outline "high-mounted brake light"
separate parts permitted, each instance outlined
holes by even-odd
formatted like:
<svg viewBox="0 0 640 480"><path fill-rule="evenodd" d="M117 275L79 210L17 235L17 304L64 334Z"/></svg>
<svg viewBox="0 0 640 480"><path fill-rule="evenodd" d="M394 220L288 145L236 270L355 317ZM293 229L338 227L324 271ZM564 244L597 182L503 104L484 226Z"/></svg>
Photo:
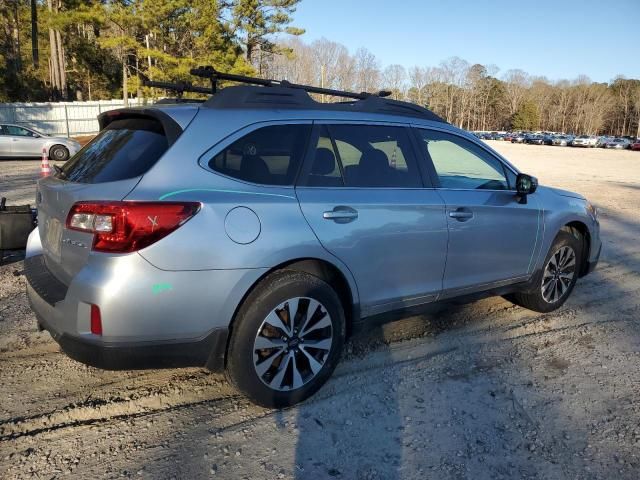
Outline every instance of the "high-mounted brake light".
<svg viewBox="0 0 640 480"><path fill-rule="evenodd" d="M116 253L127 253L139 250L154 243L172 232L182 225L199 211L201 204L190 202L144 202L115 201L111 202L80 202L73 205L67 217L66 228L94 234L93 251Z"/></svg>

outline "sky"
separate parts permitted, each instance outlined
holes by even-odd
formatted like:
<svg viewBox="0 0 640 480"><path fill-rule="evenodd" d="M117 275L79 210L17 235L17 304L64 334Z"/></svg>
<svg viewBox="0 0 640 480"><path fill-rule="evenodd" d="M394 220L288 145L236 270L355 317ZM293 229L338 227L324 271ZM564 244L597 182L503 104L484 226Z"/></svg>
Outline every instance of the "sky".
<svg viewBox="0 0 640 480"><path fill-rule="evenodd" d="M598 82L609 82L618 74L631 78L640 78L640 0L623 0L487 1L457 0L453 1L403 0L302 0L295 13L293 25L307 30L301 38L307 43L322 37L344 44L353 54L358 47L365 47L375 54L383 66L396 63L405 66L435 66L449 57L458 56L472 64L495 65L500 69L498 76L510 69L519 68L532 75L545 76L551 80L574 79L581 73Z"/></svg>

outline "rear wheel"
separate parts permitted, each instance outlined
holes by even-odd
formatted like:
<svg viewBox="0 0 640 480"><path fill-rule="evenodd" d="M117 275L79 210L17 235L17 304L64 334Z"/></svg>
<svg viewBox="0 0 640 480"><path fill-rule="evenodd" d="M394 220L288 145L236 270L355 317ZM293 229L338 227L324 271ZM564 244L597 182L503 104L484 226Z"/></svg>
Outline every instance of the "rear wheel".
<svg viewBox="0 0 640 480"><path fill-rule="evenodd" d="M318 390L330 376L338 362L345 338L345 316L339 297L329 285L317 277L301 272L283 270L268 276L250 293L238 312L233 325L227 357L226 375L233 385L255 403L267 407L281 408L295 404L306 399Z"/></svg>
<svg viewBox="0 0 640 480"><path fill-rule="evenodd" d="M549 312L555 310L564 304L574 287L578 277L582 254L582 240L565 231L560 231L556 237L547 255L543 269L536 277L533 290L525 292L519 292L506 297L514 303L528 309L539 312Z"/></svg>
<svg viewBox="0 0 640 480"><path fill-rule="evenodd" d="M69 152L67 148L61 145L54 145L50 150L49 155L52 160L57 161L66 161L69 157Z"/></svg>

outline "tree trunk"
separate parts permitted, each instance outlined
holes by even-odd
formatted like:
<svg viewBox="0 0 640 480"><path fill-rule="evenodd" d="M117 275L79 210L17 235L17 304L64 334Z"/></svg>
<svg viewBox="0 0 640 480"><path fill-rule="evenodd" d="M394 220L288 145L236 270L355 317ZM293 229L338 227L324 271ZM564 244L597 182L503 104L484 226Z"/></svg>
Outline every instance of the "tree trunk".
<svg viewBox="0 0 640 480"><path fill-rule="evenodd" d="M62 42L60 33L50 27L49 31L50 49L50 63L52 87L54 99L66 99L67 94L66 87L66 79L64 57L64 52L62 46ZM50 12L57 12L59 7L59 0L48 0L48 7Z"/></svg>
<svg viewBox="0 0 640 480"><path fill-rule="evenodd" d="M123 55L122 65L123 93L123 104L125 108L129 106L128 103L128 97L127 74L127 60L126 55Z"/></svg>
<svg viewBox="0 0 640 480"><path fill-rule="evenodd" d="M57 45L55 33L53 29L49 29L50 51L50 64L51 76L53 95L54 99L58 99L60 94L60 79L59 74Z"/></svg>
<svg viewBox="0 0 640 480"><path fill-rule="evenodd" d="M247 38L246 51L246 59L248 64L252 66L252 60L254 47L254 43L253 39L249 38Z"/></svg>
<svg viewBox="0 0 640 480"><path fill-rule="evenodd" d="M66 67L65 62L64 48L63 46L60 32L56 29L55 34L57 44L58 62L59 73L60 81L60 88L62 99L66 101L67 97Z"/></svg>
<svg viewBox="0 0 640 480"><path fill-rule="evenodd" d="M15 58L16 74L20 73L22 69L21 58L20 36L19 25L19 21L18 2L16 1L14 5L14 27L13 31L14 43Z"/></svg>
<svg viewBox="0 0 640 480"><path fill-rule="evenodd" d="M37 4L36 0L30 0L31 12L31 23L32 55L33 65L37 70L39 63L38 35L37 10Z"/></svg>

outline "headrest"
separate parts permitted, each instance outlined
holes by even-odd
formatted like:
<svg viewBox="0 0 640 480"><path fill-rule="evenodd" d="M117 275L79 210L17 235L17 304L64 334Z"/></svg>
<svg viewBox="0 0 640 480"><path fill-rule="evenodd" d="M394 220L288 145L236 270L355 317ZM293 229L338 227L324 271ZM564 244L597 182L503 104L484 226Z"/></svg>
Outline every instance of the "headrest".
<svg viewBox="0 0 640 480"><path fill-rule="evenodd" d="M248 181L256 183L269 183L271 175L268 167L265 161L260 157L256 155L243 155L240 167L240 171L242 178Z"/></svg>
<svg viewBox="0 0 640 480"><path fill-rule="evenodd" d="M334 153L330 149L326 148L318 148L315 153L315 158L312 167L311 174L318 175L327 175L331 173L335 170L336 162Z"/></svg>
<svg viewBox="0 0 640 480"><path fill-rule="evenodd" d="M388 168L389 168L389 164L387 155L380 150L376 149L372 149L364 152L362 158L360 159L359 166L362 169L373 171L377 171L381 172Z"/></svg>

